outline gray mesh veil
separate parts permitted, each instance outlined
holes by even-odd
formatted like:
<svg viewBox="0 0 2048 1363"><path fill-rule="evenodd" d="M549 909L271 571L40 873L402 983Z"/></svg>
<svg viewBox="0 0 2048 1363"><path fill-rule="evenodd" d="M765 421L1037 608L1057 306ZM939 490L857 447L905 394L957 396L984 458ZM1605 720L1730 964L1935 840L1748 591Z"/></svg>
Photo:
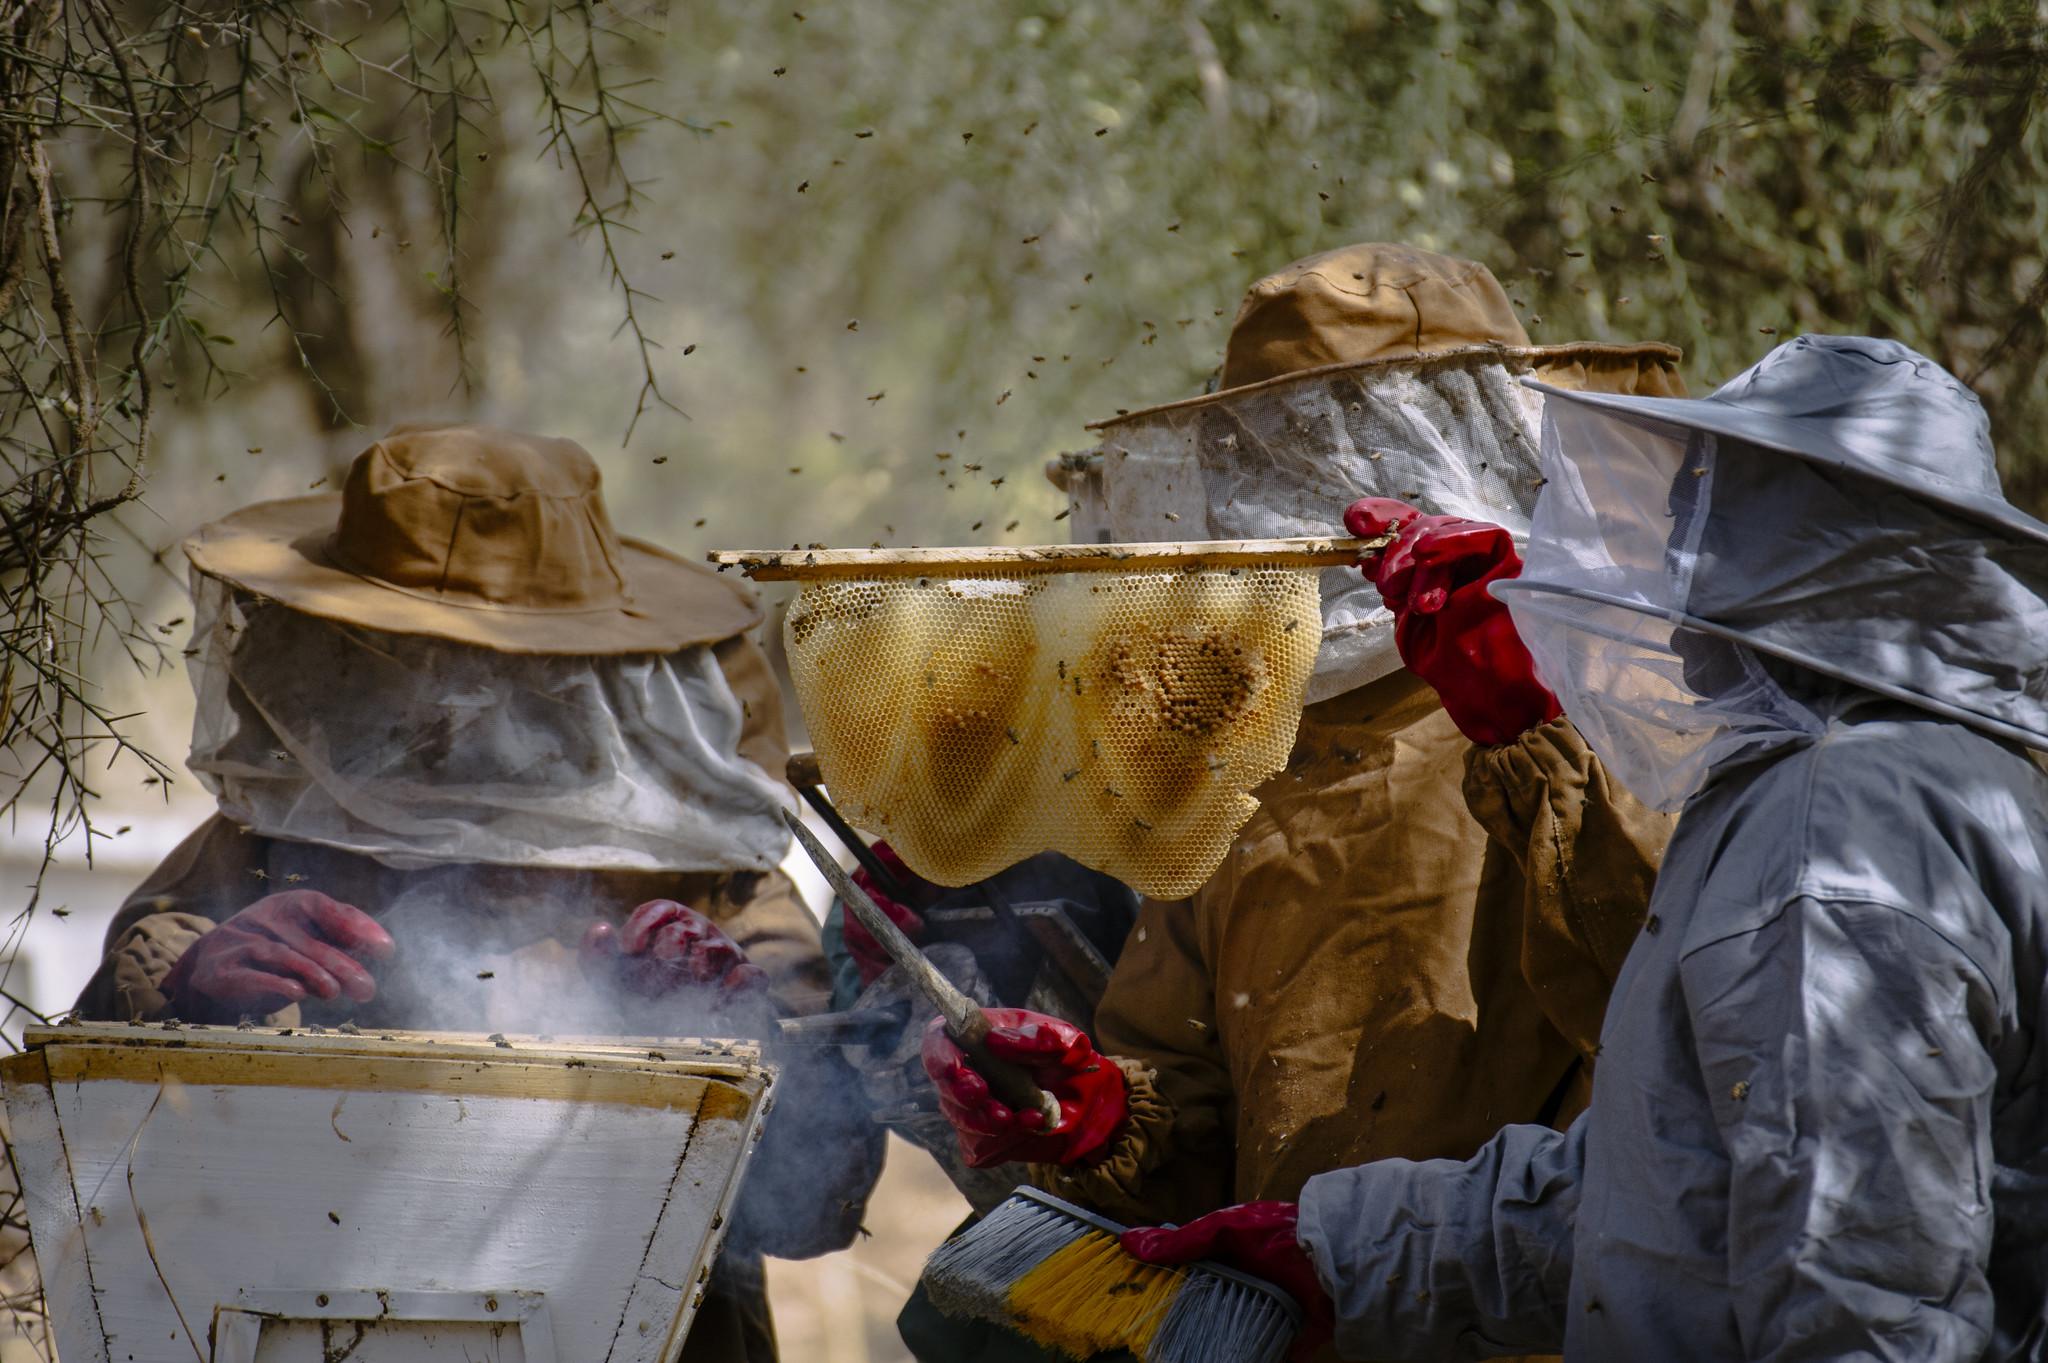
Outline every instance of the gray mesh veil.
<svg viewBox="0 0 2048 1363"><path fill-rule="evenodd" d="M391 635L326 621L242 593L195 572L196 619L191 671L197 702L190 767L216 796L224 813L264 835L343 848L400 867L476 863L602 870L725 871L773 867L788 846L776 811L788 798L775 780L736 752L744 714L708 646L668 654L597 657L510 655L427 637Z"/></svg>
<svg viewBox="0 0 2048 1363"><path fill-rule="evenodd" d="M1615 776L1649 804L1674 810L1722 763L1816 736L1825 725L1819 697L1850 693L1888 697L2039 750L2048 747L2048 531L2000 502L1988 511L1900 475L1898 461L1810 456L1661 418L1711 408L1663 402L1657 414L1557 400L1546 409L1542 452L1546 477L1522 577L1493 587L1510 608L1543 678ZM1940 388L1953 424L1982 424L1981 410ZM1979 441L1986 469L1955 471L1995 483L1988 442ZM1964 429L1954 447L1973 449Z"/></svg>
<svg viewBox="0 0 2048 1363"><path fill-rule="evenodd" d="M1519 384L1502 356L1463 354L1397 364L1358 366L1222 394L1210 401L1170 406L1103 427L1101 476L1075 484L1075 542L1261 538L1330 534L1348 503L1365 496L1397 497L1437 512L1500 523L1522 539L1539 482L1536 442L1542 399ZM1322 701L1398 669L1390 612L1357 570L1339 567L1321 573L1322 647L1306 697Z"/></svg>

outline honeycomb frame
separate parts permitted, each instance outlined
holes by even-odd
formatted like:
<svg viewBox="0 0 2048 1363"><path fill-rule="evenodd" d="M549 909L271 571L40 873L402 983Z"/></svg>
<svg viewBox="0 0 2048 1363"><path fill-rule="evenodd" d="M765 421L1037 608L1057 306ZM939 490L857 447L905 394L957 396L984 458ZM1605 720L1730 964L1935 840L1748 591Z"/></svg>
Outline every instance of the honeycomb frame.
<svg viewBox="0 0 2048 1363"><path fill-rule="evenodd" d="M1207 880L1258 803L1249 793L1287 764L1322 633L1316 563L1285 552L1171 566L1148 554L1143 566L1049 562L965 563L855 577L837 569L805 580L784 619L784 639L795 689L826 784L848 821L889 840L912 868L939 885L971 884L1041 851L1056 850L1158 899L1183 898Z"/></svg>

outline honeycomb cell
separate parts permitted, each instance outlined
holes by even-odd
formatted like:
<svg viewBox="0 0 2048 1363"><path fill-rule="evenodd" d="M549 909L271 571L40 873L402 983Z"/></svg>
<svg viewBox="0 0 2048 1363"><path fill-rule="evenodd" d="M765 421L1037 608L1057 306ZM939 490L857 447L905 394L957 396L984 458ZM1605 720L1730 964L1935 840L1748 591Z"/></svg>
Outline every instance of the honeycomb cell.
<svg viewBox="0 0 2048 1363"><path fill-rule="evenodd" d="M971 884L1040 851L1057 850L1157 898L1184 898L1208 878L1257 804L1248 792L1286 765L1321 634L1316 570L1277 564L1172 571L1056 571L1026 567L804 583L785 620L785 638L795 687L827 785L851 822L887 837L915 870L941 885Z"/></svg>

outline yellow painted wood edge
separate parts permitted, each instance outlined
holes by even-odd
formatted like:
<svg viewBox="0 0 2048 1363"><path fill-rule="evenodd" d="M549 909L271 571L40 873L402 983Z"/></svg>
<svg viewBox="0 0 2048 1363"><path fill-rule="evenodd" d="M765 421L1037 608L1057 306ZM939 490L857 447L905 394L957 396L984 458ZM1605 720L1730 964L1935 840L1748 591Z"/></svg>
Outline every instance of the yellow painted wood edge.
<svg viewBox="0 0 2048 1363"><path fill-rule="evenodd" d="M145 1048L108 1045L45 1044L39 1053L53 1084L113 1081L159 1084L168 1079L193 1087L270 1087L362 1092L414 1092L456 1097L503 1097L693 1111L710 1120L745 1121L760 1100L765 1076L748 1085L713 1077L651 1067L545 1064L506 1060L353 1055L311 1055L252 1050Z"/></svg>
<svg viewBox="0 0 2048 1363"><path fill-rule="evenodd" d="M178 1027L138 1024L86 1023L56 1027L30 1027L23 1032L25 1052L55 1045L135 1047L156 1050L368 1056L438 1060L505 1061L594 1067L621 1066L634 1070L694 1074L740 1082L762 1075L762 1057L757 1042L687 1038L575 1038L543 1040L528 1036L508 1036L503 1047L475 1033L378 1032L374 1033L311 1032L304 1029Z"/></svg>
<svg viewBox="0 0 2048 1363"><path fill-rule="evenodd" d="M26 1050L0 1058L0 1084L30 1085L37 1084L47 1086L49 1079L47 1065L40 1050Z"/></svg>

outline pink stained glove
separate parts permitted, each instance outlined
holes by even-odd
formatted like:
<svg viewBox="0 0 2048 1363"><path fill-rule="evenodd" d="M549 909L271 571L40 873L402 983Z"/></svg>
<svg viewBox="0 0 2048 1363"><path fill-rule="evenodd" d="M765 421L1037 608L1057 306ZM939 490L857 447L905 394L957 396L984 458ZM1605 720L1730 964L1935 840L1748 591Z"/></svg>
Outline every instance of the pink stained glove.
<svg viewBox="0 0 2048 1363"><path fill-rule="evenodd" d="M185 1021L211 1023L263 1016L310 997L326 1000L342 997L363 1004L375 997L377 983L363 961L389 959L396 947L389 933L366 913L313 890L291 890L261 898L198 938L178 960L160 985L171 1014Z"/></svg>
<svg viewBox="0 0 2048 1363"><path fill-rule="evenodd" d="M1227 1207L1195 1219L1183 1226L1131 1228L1119 1237L1123 1251L1144 1262L1168 1267L1207 1259L1272 1283L1286 1291L1301 1308L1303 1322L1290 1351L1290 1359L1305 1359L1333 1337L1334 1308L1317 1275L1312 1259L1298 1239L1298 1203L1261 1201Z"/></svg>
<svg viewBox="0 0 2048 1363"><path fill-rule="evenodd" d="M1076 1165L1102 1153L1123 1125L1129 1107L1123 1072L1109 1059L1098 1054L1084 1031L1060 1019L1023 1009L997 1008L985 1010L992 1024L986 1044L993 1057L1019 1065L1060 1104L1061 1121L1046 1131L1043 1112L1012 1110L992 1093L986 1080L944 1029L943 1019L933 1018L922 1039L923 1066L936 1087L942 1113L956 1130L965 1162L976 1169L1013 1161Z"/></svg>
<svg viewBox="0 0 2048 1363"><path fill-rule="evenodd" d="M1345 509L1344 522L1351 534L1367 540L1397 530L1394 544L1366 556L1359 565L1395 616L1395 642L1406 667L1431 685L1458 728L1475 743L1488 746L1510 743L1529 729L1558 717L1562 711L1554 695L1536 678L1533 660L1516 630L1507 607L1489 594L1489 583L1518 576L1523 563L1507 530L1488 523L1441 515L1426 516L1402 501L1365 497Z"/></svg>
<svg viewBox="0 0 2048 1363"><path fill-rule="evenodd" d="M586 930L580 948L585 972L645 999L659 999L681 989L712 988L725 1001L767 987L766 973L748 961L742 949L711 918L672 900L653 900L636 907L620 929L600 920Z"/></svg>
<svg viewBox="0 0 2048 1363"><path fill-rule="evenodd" d="M863 986L871 984L894 963L863 924L849 911L842 910L842 941L856 965ZM914 942L921 942L925 925L921 914L915 909L891 898L878 887L865 868L855 871L852 878L874 901L879 909ZM877 857L904 886L929 901L941 892L913 872L884 840L871 845Z"/></svg>

